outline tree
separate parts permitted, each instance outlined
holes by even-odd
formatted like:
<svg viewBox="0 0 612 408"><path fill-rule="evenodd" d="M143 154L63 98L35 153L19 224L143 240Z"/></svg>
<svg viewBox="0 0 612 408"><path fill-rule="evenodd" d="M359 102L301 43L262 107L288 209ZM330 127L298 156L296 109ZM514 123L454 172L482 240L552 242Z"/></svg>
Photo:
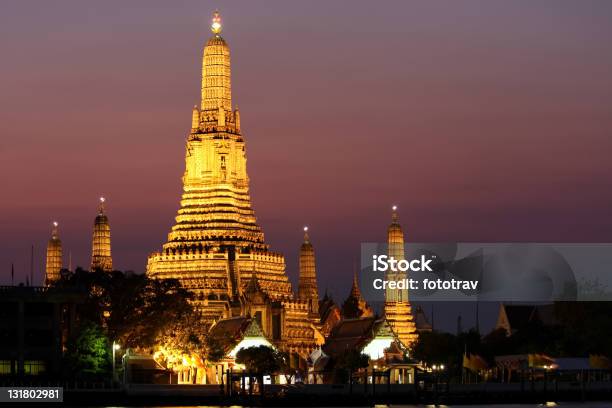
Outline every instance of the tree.
<svg viewBox="0 0 612 408"><path fill-rule="evenodd" d="M284 363L282 354L272 347L261 345L240 349L236 356L236 362L244 365L247 371L254 374L260 386L260 391L263 396L263 379L264 375L272 375L278 371Z"/></svg>
<svg viewBox="0 0 612 408"><path fill-rule="evenodd" d="M121 345L123 349L132 348L150 349L161 344L170 355L177 356L184 354L195 354L204 360L206 326L203 322L201 314L190 304L193 294L182 287L179 281L174 279L152 279L143 274L116 271L110 272L96 271L90 272L78 268L73 274L63 277L56 285L79 290L86 294L86 301L77 308L77 320L83 322L90 322L98 327L111 344L114 340ZM76 327L76 337L88 330L88 326Z"/></svg>
<svg viewBox="0 0 612 408"><path fill-rule="evenodd" d="M217 363L222 360L225 356L226 352L226 348L222 341L218 339L209 336L206 340L206 358L209 362L213 363Z"/></svg>
<svg viewBox="0 0 612 408"><path fill-rule="evenodd" d="M349 378L349 374L351 374L359 369L368 367L369 363L369 358L366 354L362 354L359 350L351 349L345 351L334 359L333 365L334 369L334 382L339 383L346 383Z"/></svg>
<svg viewBox="0 0 612 408"><path fill-rule="evenodd" d="M65 358L64 368L68 377L91 379L107 378L110 371L111 363L111 354L109 341L100 326L92 322L83 322L77 335L69 341Z"/></svg>
<svg viewBox="0 0 612 408"><path fill-rule="evenodd" d="M413 349L413 357L420 361L430 364L444 363L448 365L457 362L457 350L459 346L463 353L463 344L459 345L457 341L457 337L449 333L445 333L434 331L420 333L418 340Z"/></svg>
<svg viewBox="0 0 612 408"><path fill-rule="evenodd" d="M143 274L125 273L118 271L111 272L95 271L91 272L78 269L73 275L59 281L58 285L66 287L79 288L87 294L86 302L78 308L79 319L93 322L106 329L106 334L111 340L116 341L124 347L149 347L164 343L178 345L190 350L194 348L203 348L203 336L204 328L201 324L200 317L189 302L194 295L182 287L179 281L174 279L152 279Z"/></svg>
<svg viewBox="0 0 612 408"><path fill-rule="evenodd" d="M258 375L272 374L278 371L283 364L283 356L275 349L271 347L263 345L244 348L239 350L236 356L236 362L244 365L247 371L254 373Z"/></svg>

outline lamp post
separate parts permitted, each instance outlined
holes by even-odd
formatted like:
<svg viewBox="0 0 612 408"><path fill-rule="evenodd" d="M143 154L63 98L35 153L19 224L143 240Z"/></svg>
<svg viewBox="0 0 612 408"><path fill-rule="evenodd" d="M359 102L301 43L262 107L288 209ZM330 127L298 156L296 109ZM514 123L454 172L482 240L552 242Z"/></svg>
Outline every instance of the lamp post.
<svg viewBox="0 0 612 408"><path fill-rule="evenodd" d="M116 374L116 351L120 349L120 345L114 341L113 340L112 349L112 375L113 383L117 381Z"/></svg>
<svg viewBox="0 0 612 408"><path fill-rule="evenodd" d="M432 370L434 374L433 394L434 398L434 406L438 406L438 391L439 373L445 369L445 368L444 364L437 364L439 365L434 364L432 367Z"/></svg>

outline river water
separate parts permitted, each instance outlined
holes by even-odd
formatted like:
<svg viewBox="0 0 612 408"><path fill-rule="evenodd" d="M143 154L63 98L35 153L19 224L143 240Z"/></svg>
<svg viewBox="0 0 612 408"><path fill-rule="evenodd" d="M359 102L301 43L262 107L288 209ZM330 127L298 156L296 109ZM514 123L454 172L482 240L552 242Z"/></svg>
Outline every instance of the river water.
<svg viewBox="0 0 612 408"><path fill-rule="evenodd" d="M484 407L493 408L552 408L556 407L561 408L612 408L612 401L607 402L566 402L560 403L550 402L543 404L501 404L461 405L388 405L376 405L372 408L480 408ZM177 406L175 407L148 407L151 408L194 408L194 406ZM200 406L197 408L219 408L221 407L205 406ZM249 407L233 406L230 408L247 408ZM109 408L131 408L129 407L106 407ZM364 408L362 407L353 407L356 408ZM351 408L349 407L342 407L345 408Z"/></svg>

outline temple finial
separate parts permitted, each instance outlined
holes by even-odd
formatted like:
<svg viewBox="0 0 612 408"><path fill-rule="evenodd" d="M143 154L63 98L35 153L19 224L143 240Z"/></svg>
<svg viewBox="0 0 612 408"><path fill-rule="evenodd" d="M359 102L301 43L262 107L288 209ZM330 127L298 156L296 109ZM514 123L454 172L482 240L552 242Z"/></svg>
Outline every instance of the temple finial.
<svg viewBox="0 0 612 408"><path fill-rule="evenodd" d="M101 196L99 199L99 213L102 214L104 213L105 209L105 201L106 201L105 197Z"/></svg>
<svg viewBox="0 0 612 408"><path fill-rule="evenodd" d="M211 31L215 34L217 35L221 33L222 29L221 18L220 14L218 10L216 10L213 14L211 27Z"/></svg>
<svg viewBox="0 0 612 408"><path fill-rule="evenodd" d="M397 222L399 217L398 218L397 209L398 209L397 205L393 205L392 208L392 220L393 222Z"/></svg>
<svg viewBox="0 0 612 408"><path fill-rule="evenodd" d="M58 231L58 227L59 225L57 221L53 221L52 226L52 237L58 237L59 233Z"/></svg>
<svg viewBox="0 0 612 408"><path fill-rule="evenodd" d="M305 243L309 243L308 226L304 226L303 231L304 229L304 241Z"/></svg>

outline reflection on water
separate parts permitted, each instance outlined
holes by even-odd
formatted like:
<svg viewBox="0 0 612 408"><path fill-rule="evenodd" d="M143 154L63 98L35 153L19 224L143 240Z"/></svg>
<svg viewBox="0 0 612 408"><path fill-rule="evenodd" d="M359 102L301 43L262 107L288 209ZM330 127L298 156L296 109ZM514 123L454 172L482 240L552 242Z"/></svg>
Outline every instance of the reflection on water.
<svg viewBox="0 0 612 408"><path fill-rule="evenodd" d="M560 403L550 402L543 404L496 404L492 405L488 404L474 405L402 405L375 405L374 408L480 408L484 407L495 408L544 408L548 407L569 408L609 408L612 406L612 402L587 402L583 403L575 402ZM212 406L174 406L172 407L148 407L151 408L230 408L247 408L249 407L235 406L226 407ZM105 407L108 408L132 408L130 407ZM354 408L364 408L362 407L351 407ZM342 407L345 408L352 408L350 407Z"/></svg>

